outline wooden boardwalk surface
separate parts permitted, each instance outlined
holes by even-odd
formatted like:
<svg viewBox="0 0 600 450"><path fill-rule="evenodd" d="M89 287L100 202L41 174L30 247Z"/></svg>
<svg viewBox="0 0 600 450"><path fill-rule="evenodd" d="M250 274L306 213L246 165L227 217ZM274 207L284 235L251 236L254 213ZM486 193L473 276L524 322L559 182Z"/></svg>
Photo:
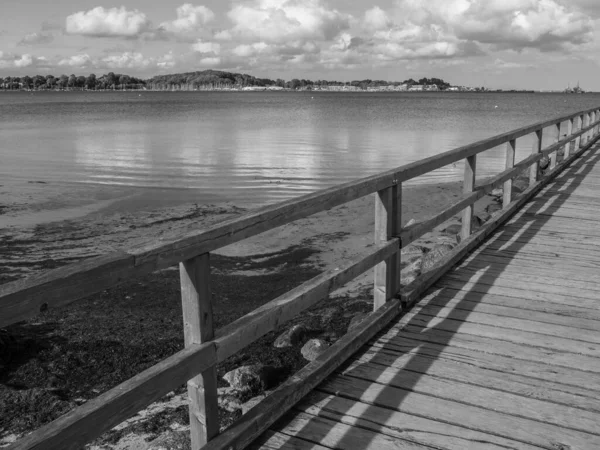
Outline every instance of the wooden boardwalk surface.
<svg viewBox="0 0 600 450"><path fill-rule="evenodd" d="M269 449L427 449L550 449L555 450L600 449L600 144L585 154L504 225L475 252L437 282L416 307L386 329L256 441L253 447Z"/></svg>

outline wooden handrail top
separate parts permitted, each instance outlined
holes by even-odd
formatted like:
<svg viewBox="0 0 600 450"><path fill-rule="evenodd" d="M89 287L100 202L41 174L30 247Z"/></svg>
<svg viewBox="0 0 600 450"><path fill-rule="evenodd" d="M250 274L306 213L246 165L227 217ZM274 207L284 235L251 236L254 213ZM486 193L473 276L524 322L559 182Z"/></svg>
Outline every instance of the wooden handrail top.
<svg viewBox="0 0 600 450"><path fill-rule="evenodd" d="M381 173L335 186L273 205L267 206L219 223L208 228L181 233L174 233L164 238L117 252L73 264L24 279L0 285L0 327L34 316L46 305L60 306L114 286L126 280L147 274L286 224L360 198L416 177L552 125L582 116L598 110L594 108L532 124ZM577 134L573 134L563 141L568 141L590 129L600 121L594 121Z"/></svg>

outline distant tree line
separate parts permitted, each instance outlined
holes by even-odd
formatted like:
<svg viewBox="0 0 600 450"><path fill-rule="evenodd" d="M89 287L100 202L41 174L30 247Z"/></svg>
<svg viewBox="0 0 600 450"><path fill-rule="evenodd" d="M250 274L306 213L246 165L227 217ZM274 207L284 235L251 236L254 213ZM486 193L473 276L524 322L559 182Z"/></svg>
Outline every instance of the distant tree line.
<svg viewBox="0 0 600 450"><path fill-rule="evenodd" d="M17 77L10 77L0 78L0 88L7 90L17 90L21 89L28 90L122 90L139 89L144 88L146 84L145 80L127 75L117 74L110 72L98 78L94 73L87 76L77 76L73 74L69 76L64 74L57 77L53 75L41 75Z"/></svg>
<svg viewBox="0 0 600 450"><path fill-rule="evenodd" d="M400 82L391 82L383 80L356 80L349 82L322 80L293 79L288 81L281 79L258 78L251 75L214 70L201 71L155 76L149 79L142 79L123 74L116 74L112 72L98 77L94 73L87 76L65 75L56 76L50 75L41 75L17 77L0 77L0 89L7 90L130 90L140 89L161 90L196 90L239 89L247 87L277 87L294 90L308 90L330 86L353 86L363 90L385 86L406 84L410 86L415 85L437 85L439 90L446 90L451 84L437 78L422 78L418 80L410 79Z"/></svg>

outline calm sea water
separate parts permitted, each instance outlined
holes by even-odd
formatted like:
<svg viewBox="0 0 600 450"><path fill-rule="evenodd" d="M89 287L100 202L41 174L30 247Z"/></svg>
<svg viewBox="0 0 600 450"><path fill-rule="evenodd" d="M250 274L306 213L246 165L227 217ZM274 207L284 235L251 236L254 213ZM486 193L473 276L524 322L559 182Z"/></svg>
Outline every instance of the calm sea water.
<svg viewBox="0 0 600 450"><path fill-rule="evenodd" d="M136 186L143 188L184 188L198 190L199 196L242 204L271 203L398 166L531 123L600 105L600 95L433 93L352 93L152 92L98 93L90 92L0 93L0 179ZM486 176L500 171L504 163L504 148L489 152L478 160L479 176ZM462 179L462 164L449 166L414 181L423 183ZM530 137L518 140L517 159L523 158L530 150ZM546 132L545 141L550 142L557 135Z"/></svg>

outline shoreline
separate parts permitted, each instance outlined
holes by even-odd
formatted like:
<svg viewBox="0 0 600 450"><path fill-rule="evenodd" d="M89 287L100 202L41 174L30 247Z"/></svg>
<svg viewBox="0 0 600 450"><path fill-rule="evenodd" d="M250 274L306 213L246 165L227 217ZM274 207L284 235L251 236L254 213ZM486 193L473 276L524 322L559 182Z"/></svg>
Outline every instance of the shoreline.
<svg viewBox="0 0 600 450"><path fill-rule="evenodd" d="M0 329L0 417L10 418L0 426L0 446L50 421L183 348L178 269L171 267L123 284L63 307L50 310L30 320ZM373 242L374 198L370 195L354 201L285 225L221 249L212 255L215 327L219 328L358 253ZM105 194L94 197L99 209L76 203L82 196L68 197L63 204L51 202L47 205L54 219L64 211L80 211L80 216L71 215L67 220L47 221L0 229L0 284L9 281L160 236L173 231L207 226L247 211L232 204L200 205L185 202L176 206L155 206L168 199L153 198L154 207L128 192L121 192L122 196L105 198ZM329 343L343 335L354 317L372 310L372 273L371 269L279 329L267 335L218 366L219 387L230 390L222 378L225 373L242 365L267 364L280 369L282 378L291 375L306 363L300 352L301 344L282 349L273 347L273 341L284 330L298 324L308 327ZM151 448L151 441L160 442L165 433L185 433L188 418L185 389L181 388L97 440L89 449ZM403 191L403 224L437 214L461 194L461 182L406 186ZM412 245L430 249L444 233L440 231L423 237ZM221 424L226 426L238 417L241 409L220 410ZM30 213L44 213L43 204L34 203L15 212L31 219ZM480 214L494 203L494 197L486 196L475 207Z"/></svg>
<svg viewBox="0 0 600 450"><path fill-rule="evenodd" d="M85 258L102 255L163 236L172 232L205 227L265 205L237 205L231 202L195 203L198 194L196 190L87 185L33 181L0 185L0 284ZM371 242L374 223L372 195L354 201L277 228L219 250L215 253L227 256L244 256L282 250L293 245L299 245L308 240L319 249L322 256L316 263L332 267L342 252L346 258L356 254L358 249ZM461 194L460 182L444 182L435 184L418 184L405 186L403 190L403 225L412 220L418 221L439 212ZM341 244L328 249L330 239L319 239L321 235L337 235ZM332 250L333 256L327 256L327 250ZM485 209L486 204L476 212Z"/></svg>

